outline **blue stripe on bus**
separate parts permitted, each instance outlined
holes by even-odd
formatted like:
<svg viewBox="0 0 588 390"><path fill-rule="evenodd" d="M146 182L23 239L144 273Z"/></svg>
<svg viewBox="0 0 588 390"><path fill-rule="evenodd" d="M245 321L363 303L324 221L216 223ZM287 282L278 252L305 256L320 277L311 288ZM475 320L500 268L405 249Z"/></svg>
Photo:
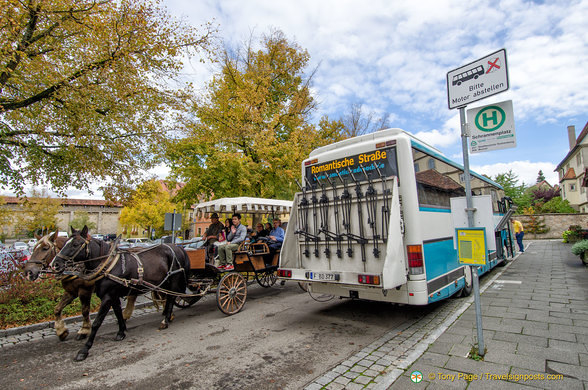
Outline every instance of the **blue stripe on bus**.
<svg viewBox="0 0 588 390"><path fill-rule="evenodd" d="M438 241L430 243L425 243L423 246L424 257L425 261L426 279L429 281L460 267L457 257L457 252L454 248L453 243L453 238L449 238L444 241Z"/></svg>
<svg viewBox="0 0 588 390"><path fill-rule="evenodd" d="M429 207L419 207L419 211L430 212L450 213L451 213L451 211L450 209L446 209Z"/></svg>

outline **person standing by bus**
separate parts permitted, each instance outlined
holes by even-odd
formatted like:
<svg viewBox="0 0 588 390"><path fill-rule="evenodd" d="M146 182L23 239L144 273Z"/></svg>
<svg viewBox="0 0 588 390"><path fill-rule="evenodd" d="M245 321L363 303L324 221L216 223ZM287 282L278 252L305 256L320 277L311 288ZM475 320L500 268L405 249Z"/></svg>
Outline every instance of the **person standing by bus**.
<svg viewBox="0 0 588 390"><path fill-rule="evenodd" d="M523 238L524 236L524 230L523 226L521 222L512 218L511 217L511 222L513 225L515 232L515 237L520 250L520 252L524 252Z"/></svg>

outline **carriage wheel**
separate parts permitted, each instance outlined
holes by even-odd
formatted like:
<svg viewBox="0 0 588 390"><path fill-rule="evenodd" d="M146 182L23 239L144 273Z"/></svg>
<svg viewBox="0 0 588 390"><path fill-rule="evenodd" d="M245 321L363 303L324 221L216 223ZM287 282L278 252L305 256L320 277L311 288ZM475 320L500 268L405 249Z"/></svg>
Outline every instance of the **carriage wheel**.
<svg viewBox="0 0 588 390"><path fill-rule="evenodd" d="M237 313L242 309L245 303L247 295L247 287L246 282L242 275L236 272L231 272L222 277L218 285L217 292L217 304L219 309L225 314L230 315Z"/></svg>
<svg viewBox="0 0 588 390"><path fill-rule="evenodd" d="M255 273L255 277L259 285L263 287L268 288L272 286L276 283L277 277L276 273L273 271L263 271L265 272Z"/></svg>

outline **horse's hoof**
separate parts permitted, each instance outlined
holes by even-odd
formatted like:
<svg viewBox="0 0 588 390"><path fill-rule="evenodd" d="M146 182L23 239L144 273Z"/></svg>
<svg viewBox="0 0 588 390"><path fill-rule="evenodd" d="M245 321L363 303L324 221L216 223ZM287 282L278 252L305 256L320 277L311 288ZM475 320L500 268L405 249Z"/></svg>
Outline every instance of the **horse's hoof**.
<svg viewBox="0 0 588 390"><path fill-rule="evenodd" d="M76 337L76 340L79 340L77 341L85 339L87 336L87 334L83 333L85 334L78 333Z"/></svg>
<svg viewBox="0 0 588 390"><path fill-rule="evenodd" d="M69 331L67 330L62 333L58 335L58 336L60 340L61 341L65 341L67 338L69 334Z"/></svg>
<svg viewBox="0 0 588 390"><path fill-rule="evenodd" d="M88 355L88 352L79 351L77 355L74 360L77 361L82 361L86 359Z"/></svg>
<svg viewBox="0 0 588 390"><path fill-rule="evenodd" d="M126 336L125 333L117 333L116 338L115 336L115 341L120 341L124 340Z"/></svg>
<svg viewBox="0 0 588 390"><path fill-rule="evenodd" d="M168 328L168 324L166 323L161 323L159 327L159 330L167 329Z"/></svg>

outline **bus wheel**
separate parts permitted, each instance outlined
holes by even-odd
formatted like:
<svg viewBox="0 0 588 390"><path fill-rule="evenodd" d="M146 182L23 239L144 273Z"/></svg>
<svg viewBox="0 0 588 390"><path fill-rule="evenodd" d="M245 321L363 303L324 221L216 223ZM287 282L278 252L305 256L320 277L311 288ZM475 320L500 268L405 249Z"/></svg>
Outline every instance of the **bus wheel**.
<svg viewBox="0 0 588 390"><path fill-rule="evenodd" d="M464 280L465 284L464 288L462 288L460 295L462 297L467 297L472 293L473 287L473 283L472 268L469 266L465 266L464 269Z"/></svg>

